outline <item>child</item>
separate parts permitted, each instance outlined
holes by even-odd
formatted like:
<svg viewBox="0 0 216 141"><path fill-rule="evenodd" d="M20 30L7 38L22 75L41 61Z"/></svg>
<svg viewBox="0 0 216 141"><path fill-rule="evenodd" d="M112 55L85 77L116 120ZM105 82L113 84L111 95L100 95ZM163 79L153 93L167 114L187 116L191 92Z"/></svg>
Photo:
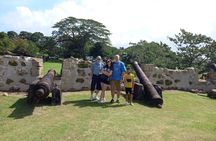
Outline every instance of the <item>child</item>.
<svg viewBox="0 0 216 141"><path fill-rule="evenodd" d="M124 104L129 105L127 104L133 105L132 101L133 97L133 95L134 81L135 77L132 73L132 71L130 67L129 68L128 66L127 71L124 75L123 79L125 88L126 96L126 103Z"/></svg>

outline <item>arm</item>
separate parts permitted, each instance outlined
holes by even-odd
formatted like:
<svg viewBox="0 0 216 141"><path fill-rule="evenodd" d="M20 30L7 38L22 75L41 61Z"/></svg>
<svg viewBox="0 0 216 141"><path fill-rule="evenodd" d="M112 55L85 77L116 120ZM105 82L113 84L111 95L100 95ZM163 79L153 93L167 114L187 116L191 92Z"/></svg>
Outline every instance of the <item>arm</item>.
<svg viewBox="0 0 216 141"><path fill-rule="evenodd" d="M125 74L126 70L126 69L125 65L122 61L121 66L122 76L122 80Z"/></svg>
<svg viewBox="0 0 216 141"><path fill-rule="evenodd" d="M108 72L104 70L102 70L102 74L106 74L105 75L110 77L112 75L112 71Z"/></svg>

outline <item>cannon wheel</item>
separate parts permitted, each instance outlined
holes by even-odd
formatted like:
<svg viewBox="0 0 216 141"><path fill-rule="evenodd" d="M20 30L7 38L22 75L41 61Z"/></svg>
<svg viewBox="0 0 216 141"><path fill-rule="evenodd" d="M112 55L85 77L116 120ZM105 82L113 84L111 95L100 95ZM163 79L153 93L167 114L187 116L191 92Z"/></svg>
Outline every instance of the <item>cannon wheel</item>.
<svg viewBox="0 0 216 141"><path fill-rule="evenodd" d="M52 105L61 105L62 101L62 94L60 89L58 88L56 88L52 90Z"/></svg>

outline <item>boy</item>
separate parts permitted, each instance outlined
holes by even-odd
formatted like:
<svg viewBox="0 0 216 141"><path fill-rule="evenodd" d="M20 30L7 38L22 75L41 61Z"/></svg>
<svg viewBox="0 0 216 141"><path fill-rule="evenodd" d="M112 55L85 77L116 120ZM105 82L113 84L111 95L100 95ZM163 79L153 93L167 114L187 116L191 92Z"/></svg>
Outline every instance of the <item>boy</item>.
<svg viewBox="0 0 216 141"><path fill-rule="evenodd" d="M126 95L125 100L126 98L126 102L125 105L129 105L127 104L133 105L132 101L133 97L133 93L134 83L135 77L132 73L132 71L130 67L127 67L127 71L124 75L123 79L125 88Z"/></svg>

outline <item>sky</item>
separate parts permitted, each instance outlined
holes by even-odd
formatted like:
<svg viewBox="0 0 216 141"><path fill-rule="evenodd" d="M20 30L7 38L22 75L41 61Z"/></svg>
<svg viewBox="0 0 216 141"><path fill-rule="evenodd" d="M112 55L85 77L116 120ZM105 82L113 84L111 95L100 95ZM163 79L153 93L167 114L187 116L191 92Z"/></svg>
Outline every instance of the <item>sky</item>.
<svg viewBox="0 0 216 141"><path fill-rule="evenodd" d="M49 36L54 29L52 27L55 23L70 16L78 18L91 19L103 23L111 33L110 38L112 45L116 47L128 47L130 42L135 43L139 42L141 40L160 42L160 41L167 44L172 47L173 51L177 48L168 39L168 37L173 37L180 32L181 28L193 33L206 35L216 40L216 7L215 9L216 1L214 0L0 0L0 31L6 32L9 31L16 31L18 34L20 31L37 32L41 32L45 35Z"/></svg>

